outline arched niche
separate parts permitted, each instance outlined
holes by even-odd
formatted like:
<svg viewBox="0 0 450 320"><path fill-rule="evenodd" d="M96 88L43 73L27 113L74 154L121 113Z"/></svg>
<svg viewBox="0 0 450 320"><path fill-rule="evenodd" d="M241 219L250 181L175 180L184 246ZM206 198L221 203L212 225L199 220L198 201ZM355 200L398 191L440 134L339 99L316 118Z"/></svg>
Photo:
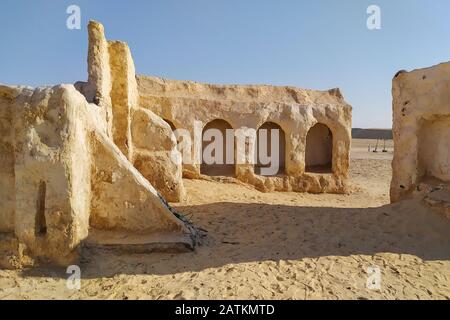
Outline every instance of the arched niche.
<svg viewBox="0 0 450 320"><path fill-rule="evenodd" d="M257 129L256 142L256 161L254 169L255 174L260 175L262 174L272 176L285 174L285 165L286 143L285 133L279 125L273 122L266 122ZM272 154L273 151L276 154Z"/></svg>
<svg viewBox="0 0 450 320"><path fill-rule="evenodd" d="M221 119L216 119L206 124L202 132L202 163L200 169L201 174L212 176L235 176L235 158L234 135L227 134L227 129L233 129L231 125L226 121ZM205 158L210 155L217 161L211 164L211 160Z"/></svg>
<svg viewBox="0 0 450 320"><path fill-rule="evenodd" d="M327 125L321 123L317 123L308 131L306 139L305 164L306 166L305 171L315 173L331 173L332 171L333 138L332 132Z"/></svg>

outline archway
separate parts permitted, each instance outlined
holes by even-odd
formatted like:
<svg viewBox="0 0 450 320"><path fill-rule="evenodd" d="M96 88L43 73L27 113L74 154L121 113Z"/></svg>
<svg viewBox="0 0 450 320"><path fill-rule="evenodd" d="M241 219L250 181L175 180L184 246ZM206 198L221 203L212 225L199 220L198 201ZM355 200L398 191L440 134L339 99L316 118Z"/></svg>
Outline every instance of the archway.
<svg viewBox="0 0 450 320"><path fill-rule="evenodd" d="M177 144L177 149L181 150L180 143L182 143L183 139L183 137L182 136L178 136L175 133L177 129L173 122L167 119L164 119L163 117L163 119L170 127L172 131L175 135L176 140Z"/></svg>
<svg viewBox="0 0 450 320"><path fill-rule="evenodd" d="M175 131L176 129L176 128L172 121L171 121L167 119L163 119L168 125L169 123L170 128L171 126L172 131Z"/></svg>
<svg viewBox="0 0 450 320"><path fill-rule="evenodd" d="M232 131L227 134L227 129L233 129L231 125L226 121L221 119L215 119L204 126L202 134L202 162L200 170L201 174L212 176L235 176L235 160L234 135Z"/></svg>
<svg viewBox="0 0 450 320"><path fill-rule="evenodd" d="M272 122L266 122L257 130L256 147L256 152L257 160L254 169L255 174L260 175L262 174L271 176L283 174L285 173L285 149L286 143L285 134L281 127L277 124ZM275 140L278 136L278 141L271 141L273 133ZM266 159L262 159L260 154L261 152ZM273 151L278 153L272 155L272 147ZM263 130L265 130L266 134L261 134ZM276 142L277 146L272 144ZM267 163L269 159L271 159L269 163ZM276 163L272 162L276 159ZM273 168L273 170L269 170L269 168ZM277 169L275 166L277 162ZM264 171L268 172L270 173L265 173Z"/></svg>
<svg viewBox="0 0 450 320"><path fill-rule="evenodd" d="M312 127L309 131L307 135L306 142L305 163L306 167L306 172L321 173L332 173L332 158L333 138L331 130L325 124L318 123Z"/></svg>

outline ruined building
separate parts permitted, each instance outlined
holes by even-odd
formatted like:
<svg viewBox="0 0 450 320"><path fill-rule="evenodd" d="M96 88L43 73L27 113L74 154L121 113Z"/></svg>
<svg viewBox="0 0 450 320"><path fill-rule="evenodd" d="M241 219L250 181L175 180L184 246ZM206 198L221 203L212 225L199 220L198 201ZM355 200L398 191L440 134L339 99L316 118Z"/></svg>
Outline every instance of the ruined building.
<svg viewBox="0 0 450 320"><path fill-rule="evenodd" d="M125 42L106 41L102 24L89 22L88 82L37 88L0 85L0 266L17 267L40 261L65 265L74 262L84 246L122 247L144 252L163 249L193 249L198 241L198 230L180 214L174 211L165 201L179 202L185 198L182 176L194 178L204 175L230 175L263 191L347 192L348 188L349 151L351 136L351 108L344 100L339 90L316 91L287 87L259 86L211 85L141 76L136 76L130 50ZM280 129L280 172L272 176L260 175L260 166L247 164L231 165L184 164L172 160L177 153L177 142L173 130L183 127L194 134L194 121L201 121L205 127L223 130L229 128Z"/></svg>
<svg viewBox="0 0 450 320"><path fill-rule="evenodd" d="M183 165L183 172L186 177L197 177L201 175L225 175L232 176L263 191L291 191L320 193L324 192L343 193L348 190L349 151L351 140L351 108L344 100L338 89L323 91L306 90L292 87L225 85L213 85L184 81L178 81L142 76L136 76L141 107L152 111L167 121L174 130L180 128L187 129L193 137L195 121L200 121L203 125L203 132L212 127L221 131L226 139L234 139L226 136L225 130L247 128L256 129L279 130L279 157L280 171L275 175L268 176L259 174L260 165L254 164L208 165L204 163ZM231 159L235 158L237 154L232 154ZM224 150L224 159L228 156Z"/></svg>
<svg viewBox="0 0 450 320"><path fill-rule="evenodd" d="M450 63L448 62L430 68L420 69L409 72L401 71L394 77L392 90L393 100L393 130L395 146L393 164L393 175L390 193L392 202L414 197L422 197L425 204L449 217L450 217Z"/></svg>

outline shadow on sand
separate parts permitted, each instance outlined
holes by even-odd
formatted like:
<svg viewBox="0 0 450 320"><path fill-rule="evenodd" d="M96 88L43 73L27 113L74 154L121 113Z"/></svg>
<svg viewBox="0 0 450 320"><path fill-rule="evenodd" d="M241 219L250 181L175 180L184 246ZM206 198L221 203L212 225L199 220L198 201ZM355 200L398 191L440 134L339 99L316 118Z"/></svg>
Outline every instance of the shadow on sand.
<svg viewBox="0 0 450 320"><path fill-rule="evenodd" d="M442 217L427 210L418 203L405 202L376 208L349 208L305 207L251 203L232 203L224 202L192 206L178 206L177 210L191 216L195 223L209 232L204 243L194 252L178 254L164 253L138 254L118 254L110 251L88 250L84 251L80 264L83 278L111 277L117 274L150 274L163 275L216 268L229 264L264 261L297 260L305 258L315 258L328 256L373 255L380 253L407 254L414 255L424 260L450 260L450 222ZM37 276L68 277L63 268L37 268L23 271L26 276Z"/></svg>

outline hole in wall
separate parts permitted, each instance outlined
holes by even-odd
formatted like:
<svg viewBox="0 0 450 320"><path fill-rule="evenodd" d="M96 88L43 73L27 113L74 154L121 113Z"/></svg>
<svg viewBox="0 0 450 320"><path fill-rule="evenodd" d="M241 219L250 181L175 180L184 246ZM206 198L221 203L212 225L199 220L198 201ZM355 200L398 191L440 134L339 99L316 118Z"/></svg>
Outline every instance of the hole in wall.
<svg viewBox="0 0 450 320"><path fill-rule="evenodd" d="M42 181L39 184L38 190L36 207L35 226L35 235L38 236L44 236L47 232L47 228L45 216L46 198L46 182Z"/></svg>

